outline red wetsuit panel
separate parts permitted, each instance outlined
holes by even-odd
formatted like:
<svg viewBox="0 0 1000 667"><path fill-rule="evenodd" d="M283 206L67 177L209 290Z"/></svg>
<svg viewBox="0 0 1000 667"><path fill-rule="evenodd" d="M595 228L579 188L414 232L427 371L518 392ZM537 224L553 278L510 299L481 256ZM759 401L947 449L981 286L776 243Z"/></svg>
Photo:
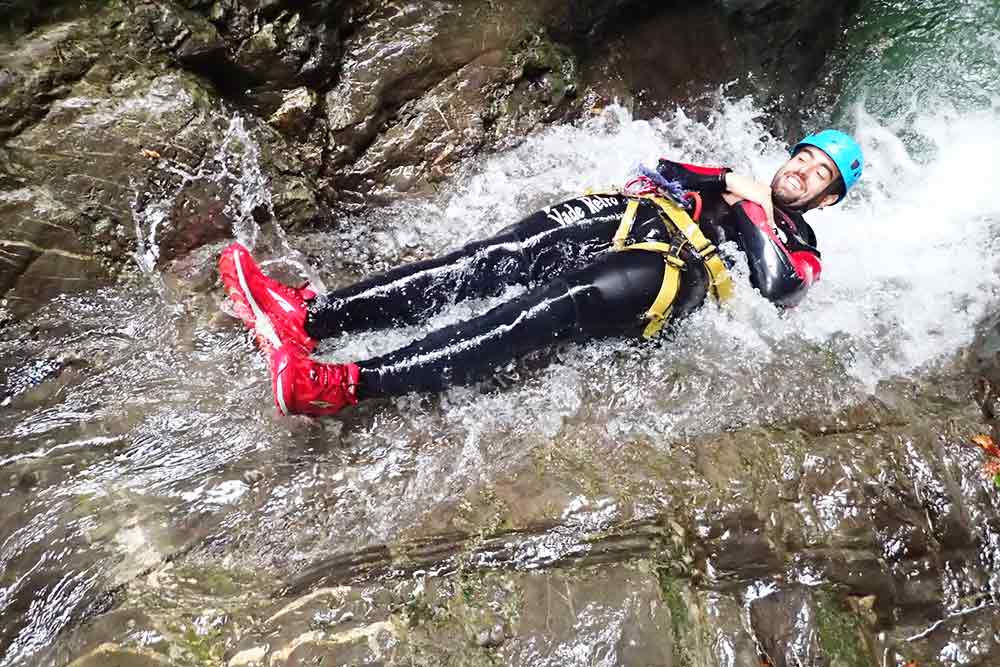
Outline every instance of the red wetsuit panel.
<svg viewBox="0 0 1000 667"><path fill-rule="evenodd" d="M818 251L802 235L802 230L809 228L802 219L794 227L784 220L785 214L779 215L775 225L769 224L763 208L753 202L741 201L732 207L730 218L727 224L735 229L737 243L747 256L751 272L751 283L767 298L780 306L794 306L802 299L809 286L818 280L821 272L821 265Z"/></svg>

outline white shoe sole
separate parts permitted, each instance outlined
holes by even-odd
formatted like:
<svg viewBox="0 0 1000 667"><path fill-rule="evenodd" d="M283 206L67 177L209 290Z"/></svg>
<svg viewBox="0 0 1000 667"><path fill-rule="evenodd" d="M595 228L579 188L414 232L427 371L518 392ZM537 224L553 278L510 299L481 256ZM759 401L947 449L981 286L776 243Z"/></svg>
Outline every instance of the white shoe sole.
<svg viewBox="0 0 1000 667"><path fill-rule="evenodd" d="M275 397L280 413L284 416L290 415L284 398L284 390L282 380L282 376L284 371L287 366L287 360L282 356L279 367L274 371L276 375L276 381L274 389Z"/></svg>
<svg viewBox="0 0 1000 667"><path fill-rule="evenodd" d="M254 299L246 281L241 261L246 254L238 249L233 252L233 259L239 282L244 298L249 305L254 316L255 328L259 334L263 336L275 350L281 349L282 344L270 320Z"/></svg>

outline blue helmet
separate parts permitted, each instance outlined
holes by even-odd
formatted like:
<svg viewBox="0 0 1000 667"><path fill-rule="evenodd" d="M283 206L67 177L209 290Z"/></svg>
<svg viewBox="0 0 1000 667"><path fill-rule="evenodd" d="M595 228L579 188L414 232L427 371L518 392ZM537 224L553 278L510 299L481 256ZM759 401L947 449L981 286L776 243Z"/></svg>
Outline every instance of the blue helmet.
<svg viewBox="0 0 1000 667"><path fill-rule="evenodd" d="M814 134L807 135L790 150L793 155L806 146L813 146L825 152L834 162L838 168L844 183L844 192L835 203L839 203L850 189L861 177L864 165L864 157L861 147L850 135L834 129L826 129Z"/></svg>

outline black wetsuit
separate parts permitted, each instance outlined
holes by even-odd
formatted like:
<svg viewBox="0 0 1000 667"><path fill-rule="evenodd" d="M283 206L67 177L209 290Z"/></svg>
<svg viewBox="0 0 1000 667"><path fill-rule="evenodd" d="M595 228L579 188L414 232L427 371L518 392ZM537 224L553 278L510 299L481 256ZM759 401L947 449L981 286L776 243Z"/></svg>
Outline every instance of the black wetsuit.
<svg viewBox="0 0 1000 667"><path fill-rule="evenodd" d="M627 195L586 195L540 210L488 239L471 243L449 254L407 265L317 297L311 305L305 329L316 340L349 332L417 323L459 301L495 296L511 285L528 286L527 292L472 319L442 328L402 348L378 357L356 362L362 371L358 398L399 395L414 391L438 391L450 385L471 383L516 357L563 340L640 335L647 322L644 316L662 286L666 261L658 251L611 251L612 242L628 203ZM701 192L705 206L698 225L715 244L733 240L748 256L752 282L764 296L781 305L795 305L819 274L819 256L812 231L798 213L776 210L778 230L768 229L761 207L743 202L730 208L721 197L724 171L661 160L657 171L684 188ZM708 274L700 257L689 246L680 252L685 264L670 318L680 318L701 305L707 296ZM629 237L633 241L683 241L652 202L642 199Z"/></svg>

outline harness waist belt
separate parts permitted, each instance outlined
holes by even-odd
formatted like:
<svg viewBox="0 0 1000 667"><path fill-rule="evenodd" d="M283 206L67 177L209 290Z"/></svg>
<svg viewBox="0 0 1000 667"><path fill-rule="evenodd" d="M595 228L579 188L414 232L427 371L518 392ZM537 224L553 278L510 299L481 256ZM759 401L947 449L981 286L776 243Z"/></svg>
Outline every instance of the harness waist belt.
<svg viewBox="0 0 1000 667"><path fill-rule="evenodd" d="M711 244L698 225L683 208L668 198L654 194L627 195L629 200L624 214L612 241L612 247L614 251L641 250L657 252L663 255L665 262L664 278L659 293L645 315L648 323L643 332L643 337L652 338L658 334L669 316L680 285L680 272L686 264L678 255L686 242L702 257L709 279L709 292L719 303L729 298L733 291L733 282L715 246ZM642 198L653 202L658 208L664 223L680 232L686 240L677 245L661 242L651 242L627 243Z"/></svg>

